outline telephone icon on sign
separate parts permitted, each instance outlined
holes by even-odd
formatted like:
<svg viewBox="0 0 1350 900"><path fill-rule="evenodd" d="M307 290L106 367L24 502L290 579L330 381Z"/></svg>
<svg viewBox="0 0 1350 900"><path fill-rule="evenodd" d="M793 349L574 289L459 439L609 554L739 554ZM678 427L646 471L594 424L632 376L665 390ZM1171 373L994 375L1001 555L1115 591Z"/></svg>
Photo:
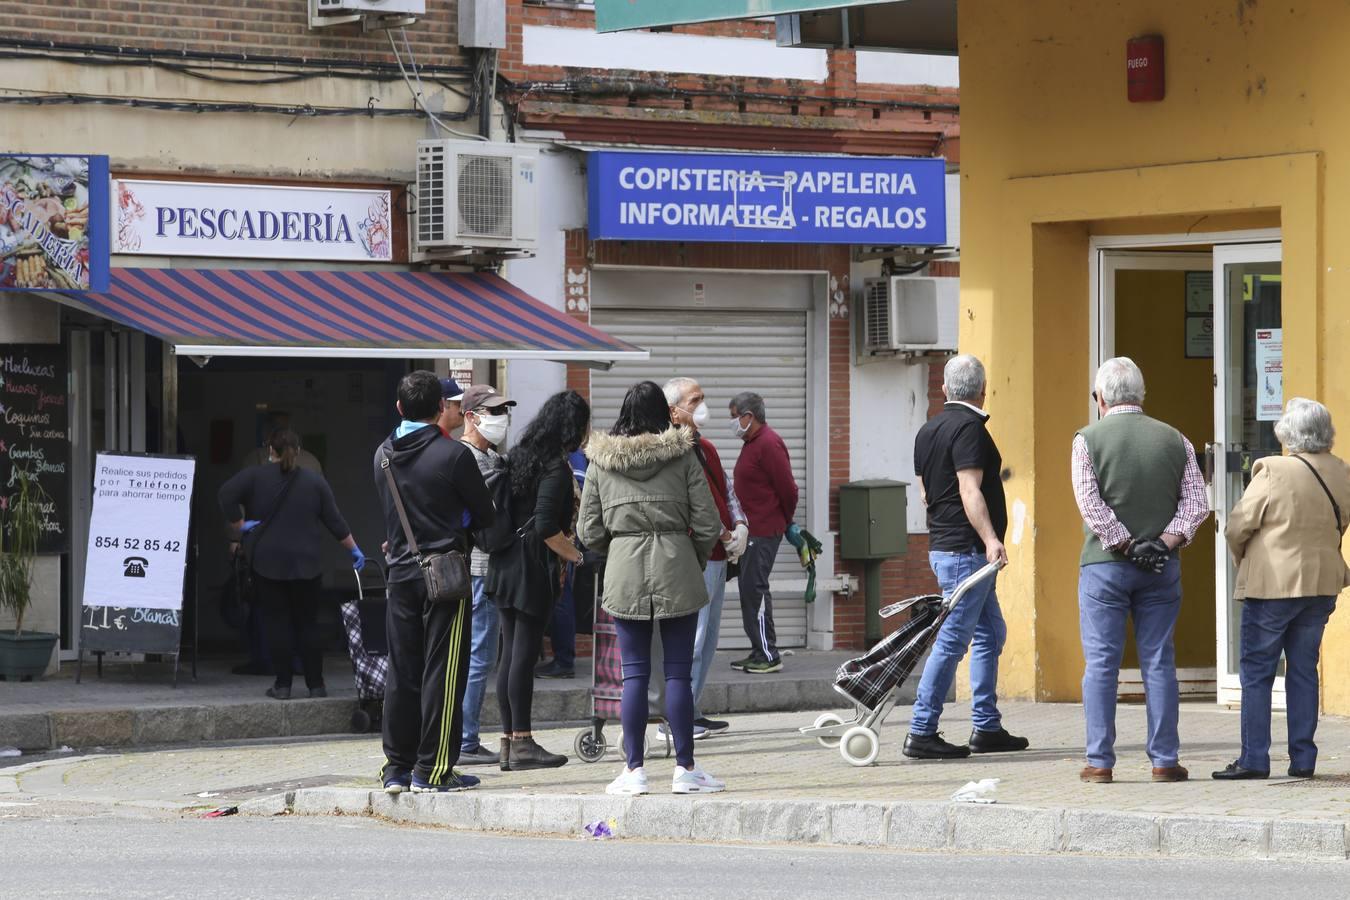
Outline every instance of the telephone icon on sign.
<svg viewBox="0 0 1350 900"><path fill-rule="evenodd" d="M149 563L147 559L138 557L128 557L123 561L124 569L124 577L142 578L146 577L145 568Z"/></svg>

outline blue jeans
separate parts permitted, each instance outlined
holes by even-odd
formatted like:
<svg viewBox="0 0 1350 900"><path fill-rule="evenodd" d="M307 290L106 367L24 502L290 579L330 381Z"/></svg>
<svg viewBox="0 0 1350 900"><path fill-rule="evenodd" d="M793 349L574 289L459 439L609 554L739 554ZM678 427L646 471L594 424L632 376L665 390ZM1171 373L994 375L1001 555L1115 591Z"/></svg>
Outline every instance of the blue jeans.
<svg viewBox="0 0 1350 900"><path fill-rule="evenodd" d="M1129 562L1096 563L1080 567L1080 632L1085 661L1082 690L1086 727L1086 760L1091 767L1114 768L1115 718L1121 660L1126 640L1126 618L1132 618L1145 692L1147 725L1147 754L1156 768L1177 766L1179 755L1178 717L1179 703L1173 636L1181 601L1180 562L1173 557L1160 575L1142 571Z"/></svg>
<svg viewBox="0 0 1350 900"><path fill-rule="evenodd" d="M463 723L461 743L462 751L474 751L480 746L480 716L485 694L488 675L496 659L498 646L499 617L496 607L485 594L486 577L474 575L471 580L473 593L471 649L469 671L462 709Z"/></svg>
<svg viewBox="0 0 1350 900"><path fill-rule="evenodd" d="M693 671L692 678L695 718L702 717L699 705L699 699L708 677L718 645L725 594L727 561L723 560L714 561L710 560L705 569L705 585L711 602L699 611L693 655Z"/></svg>
<svg viewBox="0 0 1350 900"><path fill-rule="evenodd" d="M1007 629L997 600L994 576L965 595L941 627L922 674L910 723L910 733L919 736L935 735L945 699L952 687L958 665L969 649L971 653L972 722L975 728L982 731L999 731L1002 727L996 692L999 656L1006 640ZM960 583L985 566L987 561L982 553L933 551L929 555L930 565L945 596L950 597Z"/></svg>
<svg viewBox="0 0 1350 900"><path fill-rule="evenodd" d="M575 665L576 616L573 595L575 565L569 563L566 568L562 591L554 608L549 627L549 635L552 645L554 661L560 668L573 669Z"/></svg>
<svg viewBox="0 0 1350 900"><path fill-rule="evenodd" d="M1336 597L1323 596L1292 599L1262 600L1250 599L1244 602L1242 614L1240 672L1242 689L1241 718L1242 752L1237 764L1244 768L1262 771L1270 770L1271 720L1271 691L1282 651L1286 660L1285 680L1290 764L1292 768L1312 770L1316 765L1318 751L1314 739L1319 714L1319 684L1317 666L1324 629L1336 605Z"/></svg>

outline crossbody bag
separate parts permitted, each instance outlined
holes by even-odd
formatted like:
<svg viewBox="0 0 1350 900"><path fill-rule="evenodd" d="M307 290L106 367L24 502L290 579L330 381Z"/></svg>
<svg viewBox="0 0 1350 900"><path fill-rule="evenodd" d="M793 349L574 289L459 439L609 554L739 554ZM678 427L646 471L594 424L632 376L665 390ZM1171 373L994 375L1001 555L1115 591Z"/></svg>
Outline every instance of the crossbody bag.
<svg viewBox="0 0 1350 900"><path fill-rule="evenodd" d="M1297 459L1304 464L1317 480L1331 504L1335 517L1335 523L1338 540L1338 548L1343 544L1343 532L1341 526L1342 520L1339 506L1324 480L1309 461L1297 454L1293 454L1293 458Z"/></svg>
<svg viewBox="0 0 1350 900"><path fill-rule="evenodd" d="M252 531L241 540L241 548L244 565L242 567L241 576L243 580L243 587L247 595L251 596L254 590L253 575L253 562L256 556L256 552L270 523L281 511L291 489L299 477L299 473L294 471L285 482L267 517L262 520Z"/></svg>
<svg viewBox="0 0 1350 900"><path fill-rule="evenodd" d="M428 602L436 604L460 602L470 599L472 590L469 571L464 554L457 550L423 555L414 536L397 483L392 472L390 461L387 455L382 456L381 462L409 548L421 570L427 591Z"/></svg>

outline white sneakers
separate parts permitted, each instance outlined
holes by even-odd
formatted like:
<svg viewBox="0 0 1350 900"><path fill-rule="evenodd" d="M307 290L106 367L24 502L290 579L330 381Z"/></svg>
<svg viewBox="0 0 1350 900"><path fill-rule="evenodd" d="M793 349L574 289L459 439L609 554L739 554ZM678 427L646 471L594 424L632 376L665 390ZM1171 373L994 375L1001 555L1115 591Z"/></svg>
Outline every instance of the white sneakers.
<svg viewBox="0 0 1350 900"><path fill-rule="evenodd" d="M616 779L607 786L606 793L612 795L633 795L646 794L649 790L647 777L644 769L640 767L632 770L624 769Z"/></svg>
<svg viewBox="0 0 1350 900"><path fill-rule="evenodd" d="M675 767L672 785L672 794L716 793L725 790L725 783L714 778L697 766L688 770L678 765Z"/></svg>
<svg viewBox="0 0 1350 900"><path fill-rule="evenodd" d="M697 766L688 770L676 765L672 782L672 793L677 795L722 792L726 787L725 783L714 778ZM626 769L606 787L606 793L612 795L640 795L649 793L648 780L644 769L640 767L631 771Z"/></svg>

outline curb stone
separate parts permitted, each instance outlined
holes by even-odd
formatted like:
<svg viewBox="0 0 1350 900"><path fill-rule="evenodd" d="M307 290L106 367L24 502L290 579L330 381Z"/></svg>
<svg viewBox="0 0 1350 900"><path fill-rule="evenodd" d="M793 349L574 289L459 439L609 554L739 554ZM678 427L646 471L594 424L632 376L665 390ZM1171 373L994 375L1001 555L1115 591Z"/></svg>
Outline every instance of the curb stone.
<svg viewBox="0 0 1350 900"><path fill-rule="evenodd" d="M1190 857L1346 860L1350 834L1344 822L1159 814L946 803L787 801L657 797L622 798L590 795L479 792L391 796L367 789L319 787L248 801L239 811L252 815L370 814L395 821L471 830L577 837L586 822L614 819L619 837L654 840L804 844L909 850Z"/></svg>

